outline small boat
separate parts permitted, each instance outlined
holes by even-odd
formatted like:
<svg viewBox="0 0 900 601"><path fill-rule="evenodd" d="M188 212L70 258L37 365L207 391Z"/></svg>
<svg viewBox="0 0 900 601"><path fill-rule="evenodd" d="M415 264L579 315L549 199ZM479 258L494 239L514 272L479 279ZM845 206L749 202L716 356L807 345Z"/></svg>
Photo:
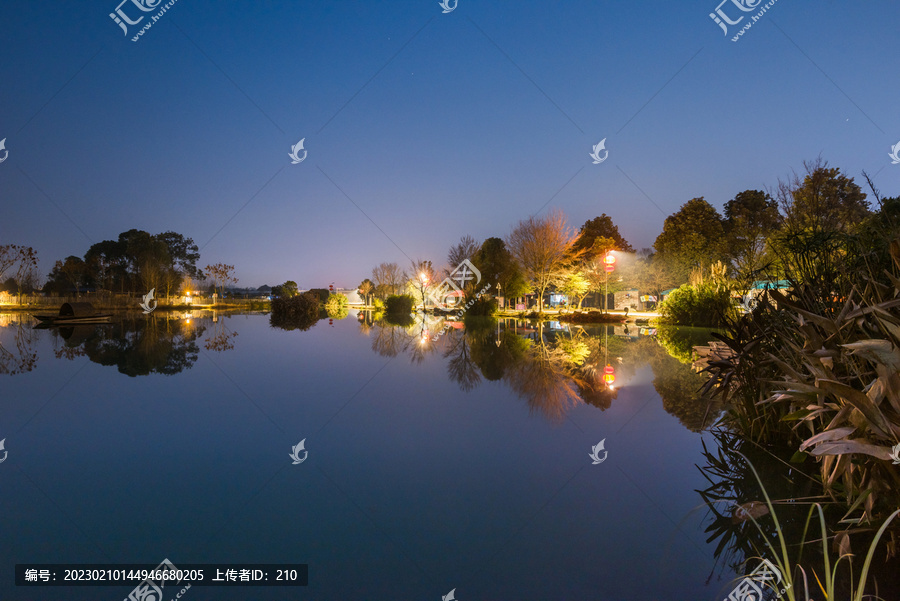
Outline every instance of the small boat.
<svg viewBox="0 0 900 601"><path fill-rule="evenodd" d="M90 303L86 302L78 302L74 303L64 303L61 307L58 315L34 315L32 316L43 324L52 325L67 325L101 323L107 322L111 319L111 314L98 314Z"/></svg>

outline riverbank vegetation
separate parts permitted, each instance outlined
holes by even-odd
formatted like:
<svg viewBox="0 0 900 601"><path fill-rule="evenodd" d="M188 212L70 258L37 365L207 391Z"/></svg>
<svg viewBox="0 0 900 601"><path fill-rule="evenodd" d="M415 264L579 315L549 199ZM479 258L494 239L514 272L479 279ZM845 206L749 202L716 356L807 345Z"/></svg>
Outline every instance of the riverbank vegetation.
<svg viewBox="0 0 900 601"><path fill-rule="evenodd" d="M728 348L706 367L713 377L706 385L707 392L729 400L723 424L739 437L775 455L786 453L793 465L811 471L825 503L839 507L839 517L827 521L827 536L843 553L845 544L865 548L868 538L900 505L900 366L900 199L884 199L870 183L878 208L874 211L865 210L862 191L834 170L809 165L806 176L780 183L777 194L784 213L783 226L766 241L775 255L768 267L789 284L784 289L770 291L745 315L727 320L721 340ZM883 544L889 555L897 555L900 532L895 521L884 533Z"/></svg>

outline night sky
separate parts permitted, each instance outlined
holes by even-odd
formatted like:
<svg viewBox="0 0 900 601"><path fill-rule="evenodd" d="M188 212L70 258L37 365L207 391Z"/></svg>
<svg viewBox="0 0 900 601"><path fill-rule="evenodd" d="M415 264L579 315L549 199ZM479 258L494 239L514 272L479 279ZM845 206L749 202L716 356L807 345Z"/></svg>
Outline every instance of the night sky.
<svg viewBox="0 0 900 601"><path fill-rule="evenodd" d="M219 261L235 265L240 286L274 285L293 278L302 288L325 285L356 286L378 262L426 258L442 265L450 245L467 233L478 239L506 235L516 221L557 206L575 227L605 211L635 248L651 246L666 217L692 197L703 196L718 208L744 189L765 189L819 155L861 183L864 169L887 196L900 195L900 168L887 156L900 137L900 52L897 45L900 5L894 0L855 2L779 0L735 43L730 39L757 11L743 13L729 0L721 9L733 19L746 15L727 37L709 16L719 1L661 2L459 0L456 9L444 15L438 0L354 2L178 0L136 43L130 40L158 11L143 13L129 0L121 8L132 20L147 15L126 34L110 17L120 0L9 2L0 4L0 133L9 155L0 165L0 243L35 246L45 275L58 260L134 227L154 233L175 229L201 246L201 266ZM302 137L309 156L296 166L287 155ZM604 137L609 159L595 165L588 153Z"/></svg>

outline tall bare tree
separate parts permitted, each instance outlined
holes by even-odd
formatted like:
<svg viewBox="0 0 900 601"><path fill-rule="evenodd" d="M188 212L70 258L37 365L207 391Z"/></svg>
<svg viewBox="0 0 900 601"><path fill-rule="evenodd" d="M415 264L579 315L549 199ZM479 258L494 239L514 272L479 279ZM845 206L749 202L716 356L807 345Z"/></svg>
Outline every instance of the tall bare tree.
<svg viewBox="0 0 900 601"><path fill-rule="evenodd" d="M421 259L412 261L411 266L411 271L408 282L408 286L415 294L417 303L421 302L424 311L429 289L436 285L436 276L431 261Z"/></svg>
<svg viewBox="0 0 900 601"><path fill-rule="evenodd" d="M19 296L20 296L27 280L32 277L33 273L37 269L38 261L36 252L32 247L28 247L16 245L5 245L0 247L0 283L4 282L4 277L7 271L11 274L11 278L15 281Z"/></svg>
<svg viewBox="0 0 900 601"><path fill-rule="evenodd" d="M459 242L451 247L448 253L449 270L451 272L466 259L471 260L482 246L473 237L469 235L462 236Z"/></svg>
<svg viewBox="0 0 900 601"><path fill-rule="evenodd" d="M234 266L218 263L213 265L207 265L205 268L207 276L212 280L216 290L224 294L224 288L230 283L237 283L238 279L234 277Z"/></svg>
<svg viewBox="0 0 900 601"><path fill-rule="evenodd" d="M406 273L395 263L382 263L372 270L372 278L375 284L375 294L383 299L390 295L396 294L401 291L406 281Z"/></svg>
<svg viewBox="0 0 900 601"><path fill-rule="evenodd" d="M533 217L520 221L506 239L506 244L512 254L519 263L526 279L538 293L539 313L543 312L543 298L546 291L551 284L561 278L572 261L577 260L576 253L571 252L576 238L575 233L567 224L565 216L561 210L556 209L551 211L544 217Z"/></svg>

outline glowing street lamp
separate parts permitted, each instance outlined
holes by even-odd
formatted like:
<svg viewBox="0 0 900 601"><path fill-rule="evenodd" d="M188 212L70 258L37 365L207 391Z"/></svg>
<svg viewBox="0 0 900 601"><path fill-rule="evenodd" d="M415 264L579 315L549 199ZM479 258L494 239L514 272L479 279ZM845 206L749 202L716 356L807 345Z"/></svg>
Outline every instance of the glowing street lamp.
<svg viewBox="0 0 900 601"><path fill-rule="evenodd" d="M426 309L426 294L425 294L427 287L427 283L429 279L428 274L424 271L419 274L420 280L422 284L423 306L423 314Z"/></svg>
<svg viewBox="0 0 900 601"><path fill-rule="evenodd" d="M608 298L608 282L609 274L614 271L616 259L613 253L615 251L609 251L604 258L606 276L605 285L604 308L604 312L608 312L607 308Z"/></svg>

